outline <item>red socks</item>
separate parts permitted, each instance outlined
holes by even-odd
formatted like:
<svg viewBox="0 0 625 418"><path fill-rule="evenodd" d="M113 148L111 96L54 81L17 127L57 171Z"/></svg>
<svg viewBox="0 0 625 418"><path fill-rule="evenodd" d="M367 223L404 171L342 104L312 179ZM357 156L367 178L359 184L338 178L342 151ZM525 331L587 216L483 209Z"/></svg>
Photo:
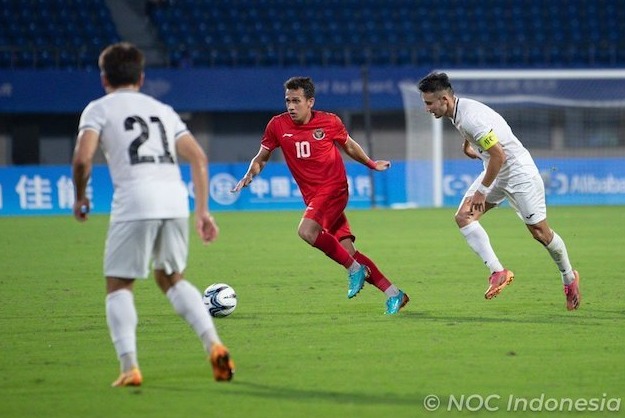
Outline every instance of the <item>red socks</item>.
<svg viewBox="0 0 625 418"><path fill-rule="evenodd" d="M363 254L357 251L354 255L354 259L360 264L364 265L368 267L370 271L370 275L366 281L379 289L383 292L390 287L392 283L386 278L373 261Z"/></svg>
<svg viewBox="0 0 625 418"><path fill-rule="evenodd" d="M331 259L348 269L354 260L349 253L338 241L333 235L329 234L322 230L318 235L313 245L314 247L319 249L325 253Z"/></svg>
<svg viewBox="0 0 625 418"><path fill-rule="evenodd" d="M349 269L354 260L363 265L368 266L371 275L367 278L367 282L373 285L383 292L391 286L391 283L378 268L374 262L362 253L356 252L352 258L349 253L339 242L334 236L323 231L321 231L314 242L313 246L321 250L331 259Z"/></svg>

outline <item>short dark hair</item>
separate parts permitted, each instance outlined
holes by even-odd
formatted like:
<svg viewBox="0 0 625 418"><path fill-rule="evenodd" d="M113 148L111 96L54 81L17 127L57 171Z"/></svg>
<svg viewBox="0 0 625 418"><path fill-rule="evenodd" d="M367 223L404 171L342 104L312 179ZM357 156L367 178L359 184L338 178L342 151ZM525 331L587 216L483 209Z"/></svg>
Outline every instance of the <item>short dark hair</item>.
<svg viewBox="0 0 625 418"><path fill-rule="evenodd" d="M112 87L138 84L144 69L145 61L144 55L137 47L130 43L126 42L122 42L110 45L103 50L99 57L98 63L101 73L105 76Z"/></svg>
<svg viewBox="0 0 625 418"><path fill-rule="evenodd" d="M419 90L424 93L436 93L446 91L453 94L453 89L450 82L447 74L443 72L439 73L433 72L423 78L419 81L418 86Z"/></svg>
<svg viewBox="0 0 625 418"><path fill-rule="evenodd" d="M310 77L290 77L284 84L285 89L296 90L300 88L304 90L304 96L308 99L315 97L315 87L313 81Z"/></svg>

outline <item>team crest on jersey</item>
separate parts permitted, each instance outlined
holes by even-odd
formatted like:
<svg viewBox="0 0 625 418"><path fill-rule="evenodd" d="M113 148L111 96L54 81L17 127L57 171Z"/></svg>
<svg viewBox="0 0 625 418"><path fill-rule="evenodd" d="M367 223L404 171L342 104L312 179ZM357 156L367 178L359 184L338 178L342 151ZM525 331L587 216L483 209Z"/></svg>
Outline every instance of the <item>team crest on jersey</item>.
<svg viewBox="0 0 625 418"><path fill-rule="evenodd" d="M325 138L325 132L323 129L319 128L320 129L316 129L313 133L313 138L316 140L323 140L321 139Z"/></svg>

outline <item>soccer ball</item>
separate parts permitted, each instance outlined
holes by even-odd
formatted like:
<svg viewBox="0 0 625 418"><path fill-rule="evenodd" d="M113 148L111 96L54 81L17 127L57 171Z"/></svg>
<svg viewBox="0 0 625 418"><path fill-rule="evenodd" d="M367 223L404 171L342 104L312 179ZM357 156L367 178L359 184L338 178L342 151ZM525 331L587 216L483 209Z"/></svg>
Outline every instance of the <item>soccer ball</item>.
<svg viewBox="0 0 625 418"><path fill-rule="evenodd" d="M227 284L223 283L214 283L207 287L203 294L203 301L210 316L215 317L225 317L231 314L235 309L237 305L237 296L233 288Z"/></svg>

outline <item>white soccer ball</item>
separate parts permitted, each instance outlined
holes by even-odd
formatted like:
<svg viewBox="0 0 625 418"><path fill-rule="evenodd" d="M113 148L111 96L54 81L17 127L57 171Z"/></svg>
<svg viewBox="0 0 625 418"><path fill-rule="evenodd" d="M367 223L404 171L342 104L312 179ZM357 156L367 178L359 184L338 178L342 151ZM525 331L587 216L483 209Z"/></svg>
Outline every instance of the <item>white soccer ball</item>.
<svg viewBox="0 0 625 418"><path fill-rule="evenodd" d="M203 294L203 300L209 314L213 317L225 317L231 314L235 309L237 305L237 296L233 288L227 284L223 283L214 283L207 287Z"/></svg>

